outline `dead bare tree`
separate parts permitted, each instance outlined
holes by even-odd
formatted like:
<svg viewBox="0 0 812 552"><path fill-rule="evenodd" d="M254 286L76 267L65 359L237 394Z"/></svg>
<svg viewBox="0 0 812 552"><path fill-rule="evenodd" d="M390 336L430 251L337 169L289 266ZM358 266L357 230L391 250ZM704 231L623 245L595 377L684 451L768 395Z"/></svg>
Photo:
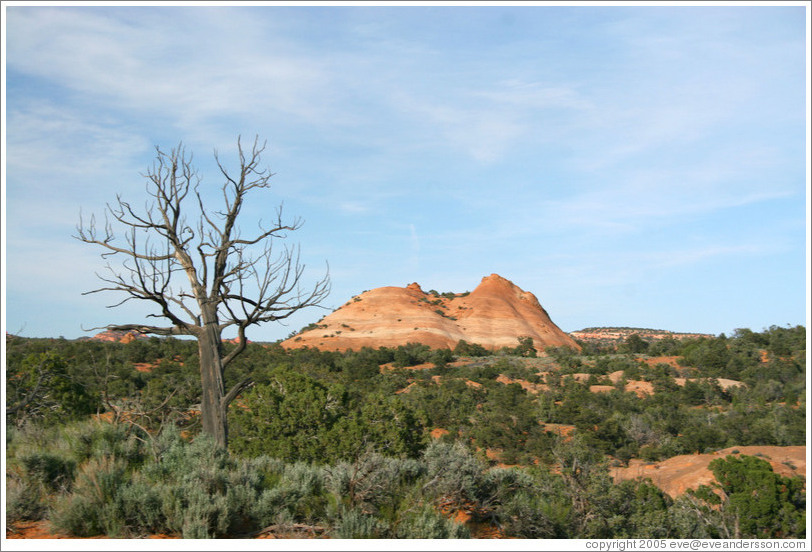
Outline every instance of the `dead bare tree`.
<svg viewBox="0 0 812 552"><path fill-rule="evenodd" d="M122 258L119 269L107 264L108 275L98 277L108 285L85 293L109 291L123 293L126 297L111 308L132 300L150 302L156 310L150 317L168 320L169 325L129 324L105 326L107 330L132 331L163 336L192 336L198 341L202 397L201 414L203 431L211 435L219 446L226 447L228 441L227 406L252 383L248 378L226 390L224 374L228 366L247 347L246 329L252 325L283 320L303 308L320 305L330 292L329 272L306 290L301 287L304 266L300 264L298 248L284 247L280 252L273 249L274 242L301 227L302 220L297 218L288 223L283 222L281 204L276 210L272 224L260 223L257 234L244 239L237 223L249 192L270 188L271 172L259 165L265 146L255 139L250 151L244 150L238 138L239 171L229 173L215 150L214 157L224 181L221 189L223 206L213 211L205 202L201 193L201 180L182 144L167 153L156 147L157 157L145 176L148 198L143 209L137 209L117 195L116 203L107 205L104 229L99 230L93 216L87 225L81 217L75 238L104 248L102 256ZM237 329L236 346L226 354L223 345L223 331L230 328ZM117 222L124 230L123 243L116 239L113 226Z"/></svg>

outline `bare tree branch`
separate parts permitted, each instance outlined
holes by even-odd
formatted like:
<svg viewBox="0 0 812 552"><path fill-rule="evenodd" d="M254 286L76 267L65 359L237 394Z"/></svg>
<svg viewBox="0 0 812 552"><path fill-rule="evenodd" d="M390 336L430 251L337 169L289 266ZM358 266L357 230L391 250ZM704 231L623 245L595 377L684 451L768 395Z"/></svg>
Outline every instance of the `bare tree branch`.
<svg viewBox="0 0 812 552"><path fill-rule="evenodd" d="M304 308L320 305L330 292L329 271L306 291L302 285L304 265L300 264L299 250L285 247L278 254L272 244L302 226L301 218L284 221L280 204L270 225L260 223L257 234L243 237L238 222L250 192L269 188L273 173L261 166L261 157L267 146L256 137L249 148L244 148L241 139L237 140L238 169L230 171L215 150L214 158L223 182L220 189L223 203L220 209L209 209L192 157L181 144L167 152L155 147L156 157L145 174L147 199L141 210L117 195L115 203L107 205L104 229L98 229L94 215L86 225L81 213L75 237L81 241L101 247L103 257L122 256L121 270L117 271L108 265L109 275L98 278L107 285L85 293L113 292L124 296L114 307L135 299L149 303L156 309L149 317L168 319L171 325L127 324L106 326L108 330L134 331L156 335L191 335L198 339L203 397L201 405L203 426L221 446L227 442L226 407L251 384L246 380L225 391L225 368L247 348L246 329L253 325L283 320ZM227 354L223 354L222 331L231 327L237 327L236 346ZM123 239L117 239L112 222L123 228Z"/></svg>

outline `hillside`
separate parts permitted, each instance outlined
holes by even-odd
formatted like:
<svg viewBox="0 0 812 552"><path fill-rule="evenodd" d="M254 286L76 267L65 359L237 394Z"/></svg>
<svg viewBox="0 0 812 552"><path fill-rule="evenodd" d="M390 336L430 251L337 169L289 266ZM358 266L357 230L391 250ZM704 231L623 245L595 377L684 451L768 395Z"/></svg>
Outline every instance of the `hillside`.
<svg viewBox="0 0 812 552"><path fill-rule="evenodd" d="M489 349L516 346L518 337L530 336L539 350L549 347L563 347L579 348L573 339L557 327L534 295L525 291L501 276L493 274L482 279L480 285L470 293L456 294L437 294L424 292L416 282L404 287L381 287L358 295L319 322L281 343L286 348L312 347L324 350L358 350L363 347L394 347L411 343L420 343L435 348L453 348L461 340L479 344Z"/></svg>

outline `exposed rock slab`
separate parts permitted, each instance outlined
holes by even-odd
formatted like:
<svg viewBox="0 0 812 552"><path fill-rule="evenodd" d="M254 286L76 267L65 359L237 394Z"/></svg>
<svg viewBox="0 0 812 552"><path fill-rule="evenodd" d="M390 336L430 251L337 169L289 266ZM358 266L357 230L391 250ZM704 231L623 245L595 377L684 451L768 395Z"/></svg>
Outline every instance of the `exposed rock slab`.
<svg viewBox="0 0 812 552"><path fill-rule="evenodd" d="M702 485L709 485L715 481L713 473L707 468L711 461L718 458L724 458L729 454L758 456L769 462L776 473L788 477L806 474L806 446L740 446L731 447L708 454L681 455L656 463L639 460L631 460L628 467L612 468L612 475L616 481L631 479L651 479L652 483L674 498L683 494L689 489L695 489Z"/></svg>

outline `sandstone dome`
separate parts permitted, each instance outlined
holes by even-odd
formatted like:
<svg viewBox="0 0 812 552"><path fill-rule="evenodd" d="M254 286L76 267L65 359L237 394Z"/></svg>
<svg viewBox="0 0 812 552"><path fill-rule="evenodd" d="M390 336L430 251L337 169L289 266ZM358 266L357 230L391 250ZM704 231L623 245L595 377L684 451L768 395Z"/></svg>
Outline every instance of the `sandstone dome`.
<svg viewBox="0 0 812 552"><path fill-rule="evenodd" d="M454 348L461 339L491 349L517 346L519 337L531 336L537 349L564 346L579 349L575 341L554 324L535 296L495 273L483 278L480 284L470 293L437 295L424 292L418 283L412 283L405 287L382 287L367 291L355 297L320 321L281 343L286 348L312 347L324 350L358 350L363 347L395 347L409 343L421 343L434 348Z"/></svg>

